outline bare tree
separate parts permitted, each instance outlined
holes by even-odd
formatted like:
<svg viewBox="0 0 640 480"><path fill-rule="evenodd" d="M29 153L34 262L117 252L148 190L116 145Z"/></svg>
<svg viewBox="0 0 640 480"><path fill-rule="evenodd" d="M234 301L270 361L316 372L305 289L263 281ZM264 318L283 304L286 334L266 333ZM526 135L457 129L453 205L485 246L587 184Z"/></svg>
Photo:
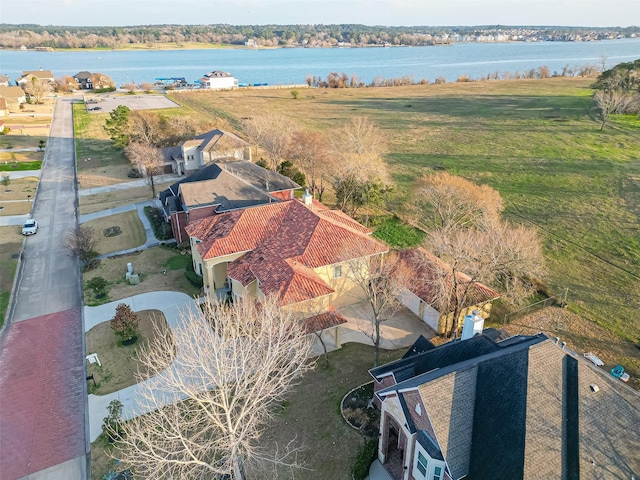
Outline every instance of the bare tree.
<svg viewBox="0 0 640 480"><path fill-rule="evenodd" d="M94 229L86 226L79 226L65 236L64 247L70 255L77 257L85 266L90 267L97 255L95 251L97 241Z"/></svg>
<svg viewBox="0 0 640 480"><path fill-rule="evenodd" d="M150 93L154 88L154 84L149 82L143 82L138 86L146 93Z"/></svg>
<svg viewBox="0 0 640 480"><path fill-rule="evenodd" d="M422 177L416 184L411 204L407 205L407 211L411 212L414 225L425 231L438 231L445 234L476 225L483 219L498 220L503 210L503 203L500 195L497 191L486 185L477 185L461 177L454 176L443 172Z"/></svg>
<svg viewBox="0 0 640 480"><path fill-rule="evenodd" d="M155 177L163 172L163 167L164 163L161 151L156 147L139 143L130 143L125 149L125 153L130 160L138 169L146 179L152 191L152 196L156 197L155 184Z"/></svg>
<svg viewBox="0 0 640 480"><path fill-rule="evenodd" d="M122 88L128 91L129 94L132 94L136 91L136 87L137 88L135 84L131 82L129 82L122 85Z"/></svg>
<svg viewBox="0 0 640 480"><path fill-rule="evenodd" d="M432 267L436 273L432 280L440 306L452 317L447 327L447 336L456 335L461 314L464 308L469 305L470 295L483 284L497 289L502 294L502 298L512 303L518 303L533 292L535 283L544 273L544 260L537 231L531 228L511 225L500 217L503 208L500 194L487 186L479 186L460 178L444 174L423 177L418 183L415 193L414 224L426 231L425 247L445 264L434 261Z"/></svg>
<svg viewBox="0 0 640 480"><path fill-rule="evenodd" d="M331 169L331 158L328 154L328 144L326 134L320 131L298 130L293 135L289 145L288 154L302 170L305 174L308 180L312 195L321 202L325 187L323 179Z"/></svg>
<svg viewBox="0 0 640 480"><path fill-rule="evenodd" d="M601 132L609 120L611 114L618 113L622 113L633 101L633 97L621 89L604 89L595 91L593 98L595 105L598 110L601 121L600 130Z"/></svg>
<svg viewBox="0 0 640 480"><path fill-rule="evenodd" d="M2 179L0 183L5 187L5 192L9 192L8 188L11 182L10 175L6 173L3 173L2 175Z"/></svg>
<svg viewBox="0 0 640 480"><path fill-rule="evenodd" d="M312 365L309 360L312 338L306 335L302 324L295 321L272 300L267 300L259 305L240 299L230 306L219 304L205 304L202 310L195 309L183 318L182 326L173 332L173 339L160 335L139 353L140 362L155 375L139 386L138 410L150 413L133 418L122 425L123 433L118 446L121 462L142 478L216 478L231 474L235 480L245 479L247 468L253 470L265 462L295 466L286 452L275 457L258 446L258 440L290 389ZM178 349L174 363L164 371L161 366L169 364L176 344Z"/></svg>
<svg viewBox="0 0 640 480"><path fill-rule="evenodd" d="M30 98L33 98L36 104L41 104L44 96L53 91L53 86L49 82L40 79L32 75L30 81L26 82L23 87L24 91L28 94Z"/></svg>
<svg viewBox="0 0 640 480"><path fill-rule="evenodd" d="M277 171L284 154L286 153L290 135L293 130L293 126L289 118L279 114L272 113L260 116L257 116L243 122L243 129L247 137L254 143L258 144L268 155L269 165L270 169Z"/></svg>
<svg viewBox="0 0 640 480"><path fill-rule="evenodd" d="M401 306L399 299L401 284L397 281L396 266L392 257L385 258L381 255L375 256L369 256L364 253L358 255L357 248L349 248L349 256L355 257L345 262L346 268L345 276L357 287L349 291L351 295L370 306L370 326L362 332L371 339L375 350L374 367L378 366L379 362L381 335L381 324L393 316L393 315Z"/></svg>
<svg viewBox="0 0 640 480"><path fill-rule="evenodd" d="M331 153L335 158L332 168L332 185L335 191L338 207L346 213L353 216L364 205L369 204L379 196L388 180L388 172L382 156L386 150L386 142L381 131L366 117L354 117L331 136Z"/></svg>
<svg viewBox="0 0 640 480"><path fill-rule="evenodd" d="M151 112L141 111L133 111L129 117L128 130L129 128L129 137L131 142L149 146L158 146L162 135L162 129L160 119L157 114Z"/></svg>

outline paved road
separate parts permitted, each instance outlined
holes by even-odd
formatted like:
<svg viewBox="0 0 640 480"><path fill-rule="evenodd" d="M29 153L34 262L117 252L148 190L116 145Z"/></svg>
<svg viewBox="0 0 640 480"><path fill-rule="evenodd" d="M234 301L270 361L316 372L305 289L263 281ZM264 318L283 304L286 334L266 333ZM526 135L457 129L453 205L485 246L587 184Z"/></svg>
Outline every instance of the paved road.
<svg viewBox="0 0 640 480"><path fill-rule="evenodd" d="M33 216L39 223L38 233L26 239L5 327L0 333L0 449L0 478L8 480L20 479L39 480L85 480L89 478L88 412L85 373L85 359L79 263L67 255L63 248L64 236L77 225L77 201L71 100L58 98L40 180L34 203Z"/></svg>

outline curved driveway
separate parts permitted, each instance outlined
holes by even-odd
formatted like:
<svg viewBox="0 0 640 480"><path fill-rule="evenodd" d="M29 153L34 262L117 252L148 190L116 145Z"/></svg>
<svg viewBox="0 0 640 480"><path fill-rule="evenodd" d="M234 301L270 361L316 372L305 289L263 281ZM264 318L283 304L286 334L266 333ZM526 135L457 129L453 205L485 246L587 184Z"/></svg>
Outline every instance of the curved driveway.
<svg viewBox="0 0 640 480"><path fill-rule="evenodd" d="M179 328L182 320L189 311L198 311L197 302L191 297L183 293L171 291L157 291L134 296L95 307L84 306L85 330L88 331L98 324L110 320L114 316L116 306L121 303L129 305L133 311L149 310L153 309L162 311L169 327L173 329ZM108 415L107 406L113 400L120 400L123 405L123 418L128 419L147 412L140 411L140 408L135 401L136 394L140 387L140 383L106 395L89 395L89 407L90 441L94 441L100 434L103 418ZM178 355L180 346L178 344Z"/></svg>

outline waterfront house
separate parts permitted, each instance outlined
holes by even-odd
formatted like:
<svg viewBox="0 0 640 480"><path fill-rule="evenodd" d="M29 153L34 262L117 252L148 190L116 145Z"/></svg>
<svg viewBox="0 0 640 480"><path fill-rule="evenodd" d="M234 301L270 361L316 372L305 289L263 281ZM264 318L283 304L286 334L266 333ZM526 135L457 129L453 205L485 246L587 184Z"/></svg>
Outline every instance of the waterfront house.
<svg viewBox="0 0 640 480"><path fill-rule="evenodd" d="M213 71L204 75L199 81L201 88L214 89L223 89L237 87L238 85L238 80L233 77L232 75L227 72L219 71Z"/></svg>
<svg viewBox="0 0 640 480"><path fill-rule="evenodd" d="M40 80L53 84L55 80L53 73L49 70L39 69L41 70L29 71L23 71L21 77L15 82L19 86L24 86L27 82L31 82L34 77Z"/></svg>
<svg viewBox="0 0 640 480"><path fill-rule="evenodd" d="M221 213L190 224L185 230L190 238L194 271L202 277L206 295L213 299L226 292L233 298L250 297L260 301L266 297L275 296L281 305L302 317L314 317L333 311L334 307L357 303L360 297L354 291L359 288L351 279L350 270L354 260L362 259L361 268L388 251L388 247L372 237L370 231L341 212L332 210L312 199L310 194L305 194L302 201L295 199ZM340 346L337 329L333 340Z"/></svg>
<svg viewBox="0 0 640 480"><path fill-rule="evenodd" d="M17 86L0 86L0 98L4 99L7 110L12 111L19 111L21 104L26 103L26 96L24 91L21 87Z"/></svg>

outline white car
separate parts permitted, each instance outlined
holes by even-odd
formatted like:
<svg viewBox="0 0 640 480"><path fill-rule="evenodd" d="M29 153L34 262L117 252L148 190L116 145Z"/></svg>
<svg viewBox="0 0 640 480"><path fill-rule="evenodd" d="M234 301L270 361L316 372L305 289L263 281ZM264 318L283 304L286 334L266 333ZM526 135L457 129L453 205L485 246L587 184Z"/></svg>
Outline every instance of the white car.
<svg viewBox="0 0 640 480"><path fill-rule="evenodd" d="M31 235L36 234L38 226L37 222L35 219L31 219L26 221L22 228L22 234L25 235Z"/></svg>

